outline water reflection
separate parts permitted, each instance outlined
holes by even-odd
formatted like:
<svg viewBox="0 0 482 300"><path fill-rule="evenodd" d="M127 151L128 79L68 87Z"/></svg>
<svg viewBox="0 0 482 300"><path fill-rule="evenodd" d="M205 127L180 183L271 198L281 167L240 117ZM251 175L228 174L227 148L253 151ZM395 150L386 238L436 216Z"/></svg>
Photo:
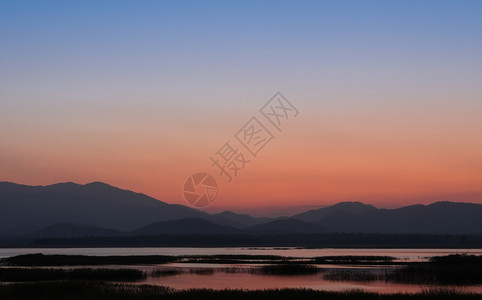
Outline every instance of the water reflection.
<svg viewBox="0 0 482 300"><path fill-rule="evenodd" d="M151 277L140 283L167 286L179 289L196 288L225 289L245 289L249 290L287 288L307 288L319 290L332 291L361 290L372 292L385 293L413 293L418 292L432 288L437 288L441 286L394 283L379 280L362 282L356 281L337 281L327 280L323 278L324 273L320 273L315 275L283 276L276 276L258 275L247 272L224 272L222 268L241 268L248 269L254 266L238 265L216 265L217 270L208 275L201 275L188 271L194 267L184 268L176 265L158 267L167 269L172 268L180 270L181 273L174 275L155 277ZM482 286L466 286L462 287L454 286L444 286L444 288L453 289L469 292L482 293ZM199 269L211 268L210 265L198 266ZM337 266L337 268L350 269L346 266ZM380 266L377 270L380 270L384 267ZM325 272L331 269L327 268Z"/></svg>
<svg viewBox="0 0 482 300"><path fill-rule="evenodd" d="M330 291L362 290L371 292L386 293L411 293L423 291L437 286L391 282L382 280L362 281L333 279L326 275L331 272L346 271L381 273L401 267L396 262L409 262L424 261L431 257L462 253L482 255L482 249L461 250L453 249L314 249L292 248L30 248L28 249L0 249L0 258L33 253L53 254L106 256L111 255L170 255L174 256L203 255L275 255L287 257L308 258L326 256L386 256L395 257L394 263L365 265L361 264L322 264L317 266L323 271L316 274L282 276L254 274L248 270L262 266L262 264L235 264L196 262L180 262L158 265L127 265L80 266L84 268L88 267L97 268L132 268L141 270L151 275L157 270L161 270L157 275L161 274L165 271L176 270L160 276L150 276L145 280L135 284L147 284L167 286L178 289L200 288L221 289L246 289L250 290L263 289L294 288L306 288ZM461 291L469 292L482 293L482 285L463 286L465 287L448 286L444 288L455 288Z"/></svg>

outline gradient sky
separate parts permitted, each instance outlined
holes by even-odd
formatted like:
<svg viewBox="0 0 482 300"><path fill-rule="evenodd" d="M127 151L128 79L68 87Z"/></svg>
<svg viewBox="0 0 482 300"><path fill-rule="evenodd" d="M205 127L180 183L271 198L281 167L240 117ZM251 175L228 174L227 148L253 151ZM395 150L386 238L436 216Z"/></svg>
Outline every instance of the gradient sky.
<svg viewBox="0 0 482 300"><path fill-rule="evenodd" d="M104 1L10 1L0 0L0 180L36 185L70 181L81 183L100 181L147 194L165 202L185 204L181 191L185 179L194 172L205 171L215 175L220 187L219 197L209 210L233 209L239 211L289 206L324 205L346 200L357 200L383 207L393 207L415 203L429 203L440 200L482 202L482 1ZM227 183L210 165L209 158L278 91L282 92L300 111L232 183Z"/></svg>

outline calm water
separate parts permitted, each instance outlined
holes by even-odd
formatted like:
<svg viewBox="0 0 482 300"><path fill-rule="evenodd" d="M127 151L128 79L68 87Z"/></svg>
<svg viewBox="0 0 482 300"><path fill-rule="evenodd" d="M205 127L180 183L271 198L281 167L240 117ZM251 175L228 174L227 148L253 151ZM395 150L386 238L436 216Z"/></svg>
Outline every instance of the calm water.
<svg viewBox="0 0 482 300"><path fill-rule="evenodd" d="M331 248L315 249L293 248L247 248L243 247L225 248L167 248L157 247L135 248L130 248L0 248L0 258L24 254L36 253L51 254L84 255L106 256L111 255L209 255L232 254L263 255L274 255L298 257L332 256L347 255L365 255L392 256L404 261L418 261L423 260L429 257L446 255L451 254L467 254L482 255L482 249L335 249Z"/></svg>
<svg viewBox="0 0 482 300"><path fill-rule="evenodd" d="M232 273L216 272L211 275L183 274L156 278L151 277L140 283L145 284L161 285L179 289L194 288L231 289L249 289L253 290L258 289L293 288L307 288L319 290L333 291L360 290L382 293L412 293L419 292L425 289L435 288L434 286L402 284L382 281L365 282L347 281L332 281L323 279L323 274L296 276L277 276L255 275L247 273ZM455 288L462 291L480 293L482 294L482 286L472 286L462 287L450 286L446 288Z"/></svg>
<svg viewBox="0 0 482 300"><path fill-rule="evenodd" d="M174 263L161 265L125 266L107 266L111 268L134 268L149 272L155 269L177 269L186 272L176 275L157 277L149 277L140 284L148 284L161 285L179 289L193 288L232 289L300 288L310 288L320 290L340 291L356 289L382 293L394 293L401 292L408 293L417 292L432 287L409 284L402 284L380 281L367 282L345 281L332 281L323 279L323 274L296 276L277 276L255 275L245 272L232 273L223 271L224 268L250 268L254 265L233 264L193 264ZM365 255L392 256L402 261L422 261L434 256L465 253L477 255L482 255L482 249L344 249L309 249L287 248L31 248L27 249L0 249L0 257L8 257L23 254L33 253L54 254L107 255L205 255L228 254L275 255L298 257L332 256L347 255ZM321 268L332 269L364 269L368 272L392 268L396 266L324 265L320 265ZM209 275L189 274L189 270L202 268L220 269ZM449 287L470 292L482 293L482 285L477 286Z"/></svg>

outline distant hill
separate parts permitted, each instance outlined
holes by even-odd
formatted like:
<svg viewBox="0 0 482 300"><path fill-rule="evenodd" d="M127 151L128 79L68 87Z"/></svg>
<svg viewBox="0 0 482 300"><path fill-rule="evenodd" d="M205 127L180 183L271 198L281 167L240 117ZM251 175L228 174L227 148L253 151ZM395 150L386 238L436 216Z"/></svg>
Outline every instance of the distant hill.
<svg viewBox="0 0 482 300"><path fill-rule="evenodd" d="M362 202L340 202L340 203L330 206L318 209L308 211L292 216L292 220L293 219L301 220L307 222L317 223L330 216L334 214L336 215L347 214L349 215L354 214L358 214L373 211L379 210L373 206L361 203Z"/></svg>
<svg viewBox="0 0 482 300"><path fill-rule="evenodd" d="M335 232L358 233L454 234L465 235L482 235L482 204L445 202L437 202L430 205L412 205L395 209L381 209L359 202L345 202L295 215L289 218L259 218L227 211L215 214L210 214L184 206L165 203L143 194L121 189L99 182L83 185L72 183L63 183L46 186L28 186L5 182L0 182L0 236L5 238L20 237L106 236L131 235L190 234L257 234L326 233Z"/></svg>
<svg viewBox="0 0 482 300"><path fill-rule="evenodd" d="M212 218L209 214L190 208L181 205L169 204L162 202L143 194L121 189L99 182L83 185L72 183L63 183L46 186L28 186L5 182L0 182L0 227L4 233L11 229L28 226L39 228L54 224L63 223L90 224L88 226L111 228L118 230L131 230L147 224L164 220L171 220L183 218Z"/></svg>
<svg viewBox="0 0 482 300"><path fill-rule="evenodd" d="M233 227L217 224L203 219L195 218L186 218L186 219L158 222L144 226L129 233L132 235L137 235L141 236L148 235L175 234L235 234L240 233L240 230Z"/></svg>
<svg viewBox="0 0 482 300"><path fill-rule="evenodd" d="M252 234L275 234L298 233L319 233L324 231L321 226L314 224L293 219L283 219L279 220L276 220L265 223L252 226L245 229L245 232Z"/></svg>
<svg viewBox="0 0 482 300"><path fill-rule="evenodd" d="M353 203L342 203L325 208L310 211L293 216L293 219L312 222L321 226L330 232L380 233L409 233L432 234L482 234L482 204L446 202L437 202L430 205L413 205L395 209L379 209L360 203L355 202Z"/></svg>
<svg viewBox="0 0 482 300"><path fill-rule="evenodd" d="M211 215L215 218L218 218L230 221L232 226L241 227L245 227L268 222L274 220L273 218L265 217L253 217L247 214L239 214L229 211L226 211L219 213ZM212 220L216 221L216 219Z"/></svg>
<svg viewBox="0 0 482 300"><path fill-rule="evenodd" d="M82 237L89 236L93 237L110 236L120 236L125 235L125 232L120 231L111 229L107 229L96 227L86 226L66 223L64 224L54 224L42 229L31 233L27 235L27 237L38 238L47 238L70 237Z"/></svg>

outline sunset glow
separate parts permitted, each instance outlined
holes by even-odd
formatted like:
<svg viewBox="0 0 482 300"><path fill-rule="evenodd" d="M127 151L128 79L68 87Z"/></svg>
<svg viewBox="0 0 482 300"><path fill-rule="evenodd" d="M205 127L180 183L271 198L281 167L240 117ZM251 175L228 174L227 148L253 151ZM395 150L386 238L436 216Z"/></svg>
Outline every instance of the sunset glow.
<svg viewBox="0 0 482 300"><path fill-rule="evenodd" d="M192 173L203 171L213 175L219 184L219 196L209 210L254 210L269 207L325 205L347 200L370 203L380 207L391 207L444 200L482 203L482 51L480 3L466 1L456 8L457 2L436 1L412 2L384 2L383 14L368 2L353 3L348 7L338 2L277 3L268 1L246 5L219 2L210 10L198 3L188 8L174 2L145 2L141 5L105 1L80 7L71 2L56 1L55 9L43 4L24 6L21 2L7 1L0 4L0 30L3 38L0 54L0 180L32 185L47 185L59 182L87 183L97 181L149 195L165 202L187 205L182 196L183 183ZM300 110L280 132L269 126L276 137L229 184L208 159L253 116L262 117L258 111L278 90ZM96 11L85 20L85 10Z"/></svg>

